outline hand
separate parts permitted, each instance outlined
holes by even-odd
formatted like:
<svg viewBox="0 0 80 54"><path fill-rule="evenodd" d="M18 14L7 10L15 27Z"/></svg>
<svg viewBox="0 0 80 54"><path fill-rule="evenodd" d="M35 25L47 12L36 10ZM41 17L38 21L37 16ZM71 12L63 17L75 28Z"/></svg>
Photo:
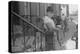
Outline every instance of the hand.
<svg viewBox="0 0 80 54"><path fill-rule="evenodd" d="M57 27L61 28L62 26L61 25L57 25Z"/></svg>
<svg viewBox="0 0 80 54"><path fill-rule="evenodd" d="M55 29L58 31L64 31L62 29L58 28Z"/></svg>

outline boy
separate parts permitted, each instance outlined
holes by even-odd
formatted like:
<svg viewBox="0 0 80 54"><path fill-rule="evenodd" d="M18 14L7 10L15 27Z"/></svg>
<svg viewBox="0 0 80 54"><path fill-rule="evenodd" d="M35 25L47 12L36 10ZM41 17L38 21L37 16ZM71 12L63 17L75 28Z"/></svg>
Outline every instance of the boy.
<svg viewBox="0 0 80 54"><path fill-rule="evenodd" d="M53 31L57 31L60 30L60 29L56 27L56 25L55 21L51 18L54 17L53 8L52 7L48 7L46 11L47 11L47 15L43 17L44 27L46 31L45 35L46 43L46 50L55 50L55 42L54 44L55 40L55 37L54 36L55 32ZM54 42L53 43L53 41L54 41Z"/></svg>

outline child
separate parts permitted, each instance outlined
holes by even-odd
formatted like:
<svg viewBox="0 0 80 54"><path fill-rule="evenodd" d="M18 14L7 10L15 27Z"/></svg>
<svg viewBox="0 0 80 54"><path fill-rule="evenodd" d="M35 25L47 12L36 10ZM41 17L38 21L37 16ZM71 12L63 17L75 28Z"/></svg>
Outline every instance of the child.
<svg viewBox="0 0 80 54"><path fill-rule="evenodd" d="M73 22L68 18L66 19L67 21L66 20L67 25L68 26L66 26L68 30L65 32L65 36L63 40L63 45L65 48L66 49L75 49L76 47L75 48L76 44L75 42L76 38L74 35L74 34L76 31L76 24Z"/></svg>
<svg viewBox="0 0 80 54"><path fill-rule="evenodd" d="M61 29L57 28L56 29L56 25L53 19L51 18L54 17L53 7L52 9L52 7L48 7L46 11L47 11L47 15L43 17L44 27L46 31L45 35L46 33L45 37L46 41L46 50L54 50L55 49L55 45L53 41L54 40L55 42L54 31L57 31ZM53 38L54 38L54 39L53 40Z"/></svg>

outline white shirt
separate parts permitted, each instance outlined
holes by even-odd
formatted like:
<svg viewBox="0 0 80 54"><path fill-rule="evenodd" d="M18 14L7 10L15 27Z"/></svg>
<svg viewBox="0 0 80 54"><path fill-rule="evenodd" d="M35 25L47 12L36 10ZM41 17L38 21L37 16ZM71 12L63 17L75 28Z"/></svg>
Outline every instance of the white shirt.
<svg viewBox="0 0 80 54"><path fill-rule="evenodd" d="M44 24L47 24L49 28L55 28L55 24L53 20L54 19L52 19L47 16L46 16L44 17L43 18Z"/></svg>

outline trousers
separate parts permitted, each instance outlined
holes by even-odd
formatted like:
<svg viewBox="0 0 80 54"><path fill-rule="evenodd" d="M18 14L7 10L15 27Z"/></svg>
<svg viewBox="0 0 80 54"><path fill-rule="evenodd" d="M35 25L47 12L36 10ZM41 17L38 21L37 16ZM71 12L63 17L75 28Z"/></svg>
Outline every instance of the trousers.
<svg viewBox="0 0 80 54"><path fill-rule="evenodd" d="M54 42L56 41L53 41L54 37L54 32L50 31L48 31L47 33L46 31L45 37L46 41L45 39L46 43L46 50L50 51L48 50L54 50L55 49L54 44L55 46Z"/></svg>

